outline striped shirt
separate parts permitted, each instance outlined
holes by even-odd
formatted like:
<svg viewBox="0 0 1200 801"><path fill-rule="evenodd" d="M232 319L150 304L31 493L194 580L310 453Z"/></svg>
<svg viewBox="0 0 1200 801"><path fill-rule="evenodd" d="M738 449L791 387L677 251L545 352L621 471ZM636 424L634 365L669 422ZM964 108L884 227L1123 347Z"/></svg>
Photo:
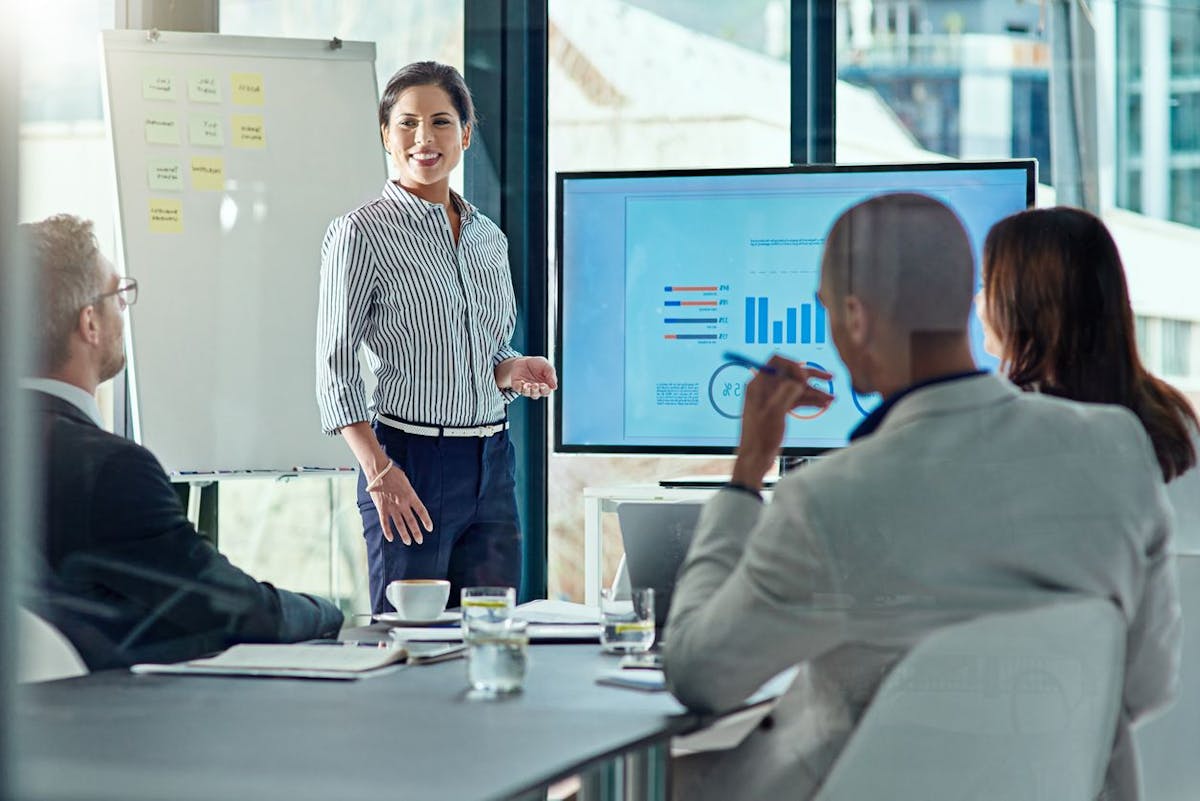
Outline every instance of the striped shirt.
<svg viewBox="0 0 1200 801"><path fill-rule="evenodd" d="M427 202L389 181L380 197L332 221L323 240L316 350L316 391L322 427L327 434L380 413L415 423L449 426L473 426L500 421L515 393L499 390L493 370L501 361L521 355L509 345L516 321L516 306L509 268L506 237L493 222L456 194L452 198L462 213L459 243L455 245L445 207ZM377 382L369 407L357 355L361 345Z"/></svg>

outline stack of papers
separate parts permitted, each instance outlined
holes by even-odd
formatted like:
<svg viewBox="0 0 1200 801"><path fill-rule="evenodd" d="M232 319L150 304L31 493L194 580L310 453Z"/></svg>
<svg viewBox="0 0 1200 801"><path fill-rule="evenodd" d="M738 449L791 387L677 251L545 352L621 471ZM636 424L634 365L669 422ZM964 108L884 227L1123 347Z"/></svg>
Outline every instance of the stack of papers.
<svg viewBox="0 0 1200 801"><path fill-rule="evenodd" d="M516 607L516 616L532 624L556 624L560 625L593 624L597 625L601 622L599 608L566 601L550 600L535 600Z"/></svg>
<svg viewBox="0 0 1200 801"><path fill-rule="evenodd" d="M171 664L138 664L131 667L133 673L161 673L353 680L377 673L407 659L405 648L389 644L369 645L354 643L334 644L238 644L215 656Z"/></svg>
<svg viewBox="0 0 1200 801"><path fill-rule="evenodd" d="M514 616L529 623L527 629L531 642L598 642L600 635L599 612L597 608L565 601L535 600L516 607ZM391 628L392 638L402 642L456 642L462 639L460 625L447 626L399 626Z"/></svg>

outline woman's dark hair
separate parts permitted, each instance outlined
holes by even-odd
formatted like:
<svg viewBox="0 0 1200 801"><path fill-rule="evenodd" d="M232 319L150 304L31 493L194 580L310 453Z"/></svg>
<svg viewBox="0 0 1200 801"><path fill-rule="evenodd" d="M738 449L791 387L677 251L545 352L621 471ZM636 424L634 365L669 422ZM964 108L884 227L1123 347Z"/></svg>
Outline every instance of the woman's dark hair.
<svg viewBox="0 0 1200 801"><path fill-rule="evenodd" d="M474 107L470 92L462 76L454 67L431 61L421 61L412 63L398 70L389 80L381 98L379 106L379 120L381 126L385 127L389 124L391 111L400 95L406 90L415 86L437 86L447 93L459 116L462 126L473 125L475 121Z"/></svg>
<svg viewBox="0 0 1200 801"><path fill-rule="evenodd" d="M1136 413L1151 439L1165 481L1169 481L1196 465L1197 456L1191 435L1199 424L1185 396L1147 371L1138 356L1133 315L1121 260L1115 242L1101 220L1086 211L1064 207L1022 211L996 223L985 238L983 261L983 280L988 320L1000 343L1009 378L1018 386L1080 401L1123 405Z"/></svg>

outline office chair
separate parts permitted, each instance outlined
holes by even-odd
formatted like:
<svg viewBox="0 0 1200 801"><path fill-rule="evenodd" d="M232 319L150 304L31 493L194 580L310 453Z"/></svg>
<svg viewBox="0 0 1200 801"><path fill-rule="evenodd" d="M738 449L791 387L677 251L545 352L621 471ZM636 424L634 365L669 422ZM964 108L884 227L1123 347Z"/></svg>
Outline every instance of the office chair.
<svg viewBox="0 0 1200 801"><path fill-rule="evenodd" d="M36 614L24 608L20 608L18 622L18 668L17 677L19 683L35 683L87 675L89 671L74 646L58 629Z"/></svg>
<svg viewBox="0 0 1200 801"><path fill-rule="evenodd" d="M1084 600L989 616L934 632L910 651L885 680L813 801L1067 801L1094 801L1102 786L1113 743L1122 690L1125 634L1124 619L1112 603L1102 600Z"/></svg>

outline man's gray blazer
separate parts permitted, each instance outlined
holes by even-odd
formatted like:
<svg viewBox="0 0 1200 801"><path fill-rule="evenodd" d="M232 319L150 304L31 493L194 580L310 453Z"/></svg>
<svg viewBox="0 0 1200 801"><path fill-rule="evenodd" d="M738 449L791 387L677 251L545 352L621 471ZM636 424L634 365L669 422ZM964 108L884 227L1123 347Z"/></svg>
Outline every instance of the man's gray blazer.
<svg viewBox="0 0 1200 801"><path fill-rule="evenodd" d="M670 689L689 709L711 711L732 708L769 678L790 665L804 663L798 678L773 715L773 727L756 729L737 749L690 760L677 795L688 798L805 798L818 786L887 672L926 632L982 614L1037 605L1065 592L1113 600L1128 622L1123 704L1106 786L1111 798L1132 799L1137 793L1136 762L1128 740L1128 723L1171 700L1177 685L1181 624L1170 545L1170 517L1159 469L1147 436L1135 415L1120 407L1079 404L1019 390L1000 377L983 375L931 385L900 398L874 433L780 481L768 505L738 489L722 489L706 506L675 592L667 631L666 668Z"/></svg>

